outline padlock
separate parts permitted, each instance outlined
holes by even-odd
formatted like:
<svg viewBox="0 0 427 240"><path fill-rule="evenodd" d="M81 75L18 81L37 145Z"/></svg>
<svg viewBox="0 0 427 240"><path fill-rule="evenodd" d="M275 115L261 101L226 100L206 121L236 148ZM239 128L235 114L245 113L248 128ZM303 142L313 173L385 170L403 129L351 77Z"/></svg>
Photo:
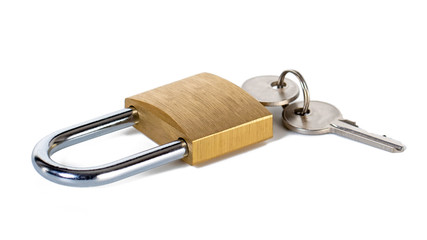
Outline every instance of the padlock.
<svg viewBox="0 0 427 240"><path fill-rule="evenodd" d="M32 161L35 168L42 176L54 182L71 186L95 186L113 182L164 164L180 159L191 165L196 165L225 154L273 137L272 114L255 99L242 89L230 82L213 74L202 73L125 99L125 109L52 133L41 140L34 149L32 156ZM129 126L133 126L155 142L162 145L113 162L96 167L78 168L57 163L50 158L52 154L61 149Z"/></svg>

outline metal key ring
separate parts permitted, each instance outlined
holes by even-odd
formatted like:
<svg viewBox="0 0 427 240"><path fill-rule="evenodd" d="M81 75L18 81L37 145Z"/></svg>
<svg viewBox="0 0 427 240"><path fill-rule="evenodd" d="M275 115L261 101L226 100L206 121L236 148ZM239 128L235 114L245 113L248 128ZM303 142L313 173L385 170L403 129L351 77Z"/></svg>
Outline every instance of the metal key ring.
<svg viewBox="0 0 427 240"><path fill-rule="evenodd" d="M286 70L281 73L281 74L278 81L278 88L283 88L284 84L284 80L287 73L291 73L295 75L299 80L301 84L301 87L303 91L304 100L304 104L301 112L299 112L296 114L303 115L309 113L309 108L310 100L308 87L303 77L298 71L294 70Z"/></svg>

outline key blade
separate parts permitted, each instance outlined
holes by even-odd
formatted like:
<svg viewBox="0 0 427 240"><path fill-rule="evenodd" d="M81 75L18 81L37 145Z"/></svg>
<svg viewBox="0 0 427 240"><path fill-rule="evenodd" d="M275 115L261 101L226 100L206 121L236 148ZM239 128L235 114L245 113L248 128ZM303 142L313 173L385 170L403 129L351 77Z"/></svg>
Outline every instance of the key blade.
<svg viewBox="0 0 427 240"><path fill-rule="evenodd" d="M354 126L350 124L345 121L336 120L330 124L331 128L331 132L336 134L359 142L387 151L394 153L403 152L406 148L402 143L396 140L383 136L375 134L370 133L364 130Z"/></svg>
<svg viewBox="0 0 427 240"><path fill-rule="evenodd" d="M339 121L349 124L355 127L359 127L356 123L356 122L346 119L340 119Z"/></svg>

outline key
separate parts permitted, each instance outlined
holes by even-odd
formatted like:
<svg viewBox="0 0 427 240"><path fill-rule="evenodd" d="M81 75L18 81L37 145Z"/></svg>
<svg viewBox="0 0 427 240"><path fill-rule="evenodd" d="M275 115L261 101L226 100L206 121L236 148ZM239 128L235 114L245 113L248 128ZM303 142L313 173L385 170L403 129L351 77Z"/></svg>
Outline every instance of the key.
<svg viewBox="0 0 427 240"><path fill-rule="evenodd" d="M332 133L361 142L380 149L391 152L403 152L406 147L400 142L385 136L370 133L359 128L354 122L343 119L339 110L331 104L319 101L311 101L309 109L306 114L301 114L303 103L301 102L292 103L283 110L282 117L284 126L290 130L303 134L314 135Z"/></svg>
<svg viewBox="0 0 427 240"><path fill-rule="evenodd" d="M286 105L292 102L299 97L299 89L297 84L293 81L287 78L283 78L283 82L280 86L280 77L267 75L268 76L260 76L252 78L244 82L242 86L243 89L265 106L281 106Z"/></svg>

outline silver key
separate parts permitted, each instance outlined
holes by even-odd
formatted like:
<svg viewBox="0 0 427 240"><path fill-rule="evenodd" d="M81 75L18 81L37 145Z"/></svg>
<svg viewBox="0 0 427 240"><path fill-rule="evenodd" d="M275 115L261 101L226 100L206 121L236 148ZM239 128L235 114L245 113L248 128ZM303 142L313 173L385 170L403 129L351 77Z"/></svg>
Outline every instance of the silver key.
<svg viewBox="0 0 427 240"><path fill-rule="evenodd" d="M311 101L308 113L304 115L300 114L303 103L299 102L293 103L285 108L282 115L283 119L283 124L290 130L303 134L314 135L321 134L332 133L376 147L389 152L403 152L406 147L398 141L384 136L368 133L368 132L359 128L354 122L343 119L339 110L332 105L324 102L316 101Z"/></svg>
<svg viewBox="0 0 427 240"><path fill-rule="evenodd" d="M244 82L242 86L243 89L265 106L281 106L286 105L298 98L299 94L299 89L297 84L290 79L284 78L283 85L282 87L278 87L279 81L279 76L269 76L260 76L252 78Z"/></svg>

